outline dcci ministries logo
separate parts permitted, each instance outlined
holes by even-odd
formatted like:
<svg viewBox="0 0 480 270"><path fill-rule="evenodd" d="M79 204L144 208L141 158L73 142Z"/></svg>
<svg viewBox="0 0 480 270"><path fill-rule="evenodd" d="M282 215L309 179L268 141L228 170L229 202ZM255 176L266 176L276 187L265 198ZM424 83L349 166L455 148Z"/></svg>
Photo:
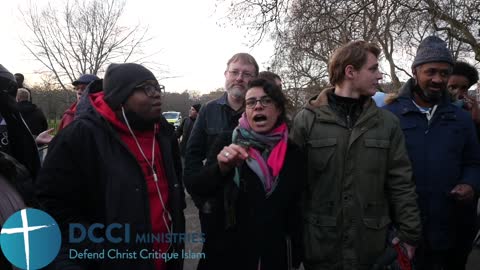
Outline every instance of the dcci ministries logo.
<svg viewBox="0 0 480 270"><path fill-rule="evenodd" d="M10 216L4 224L0 234L0 242L1 248L6 258L15 266L22 269L39 269L51 263L58 254L61 243L61 234L58 225L52 217L43 211L31 208L27 208L19 211Z"/></svg>

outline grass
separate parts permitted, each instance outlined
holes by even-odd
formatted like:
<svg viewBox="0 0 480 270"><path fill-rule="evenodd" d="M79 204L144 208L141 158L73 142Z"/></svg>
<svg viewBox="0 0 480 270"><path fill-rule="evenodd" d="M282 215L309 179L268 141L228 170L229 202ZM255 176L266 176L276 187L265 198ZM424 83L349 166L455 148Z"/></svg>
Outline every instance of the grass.
<svg viewBox="0 0 480 270"><path fill-rule="evenodd" d="M54 129L51 134L54 136L55 135L56 135L58 128L58 127L60 123L60 119L49 119L47 120L48 126L48 128L52 128Z"/></svg>

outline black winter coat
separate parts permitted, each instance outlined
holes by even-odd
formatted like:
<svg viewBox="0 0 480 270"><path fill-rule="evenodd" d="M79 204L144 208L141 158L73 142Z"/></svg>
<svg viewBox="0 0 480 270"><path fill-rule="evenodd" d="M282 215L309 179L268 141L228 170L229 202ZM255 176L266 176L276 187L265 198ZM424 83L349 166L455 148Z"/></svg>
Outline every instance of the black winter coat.
<svg viewBox="0 0 480 270"><path fill-rule="evenodd" d="M188 141L195 122L195 119L189 118L191 117L187 117L185 118L184 118L181 124L176 131L176 134L177 138L182 138L180 144L180 152L183 158L185 155Z"/></svg>
<svg viewBox="0 0 480 270"><path fill-rule="evenodd" d="M90 104L88 99L88 103L77 119L59 133L49 145L49 151L38 179L37 186L38 197L43 207L58 223L63 235L62 249L54 262L56 269L82 269L121 270L125 269L150 270L154 269L154 261L145 259L129 260L108 260L105 254L106 260L69 260L69 249L96 251L115 249L132 251L146 248L152 250L152 244L135 244L135 236L139 233L151 233L150 209L146 183L142 170L136 159L111 126ZM185 221L183 211L185 204L181 173L181 165L179 152L173 128L162 118L157 139L160 146L169 188L169 201L174 233L185 233ZM78 244L68 243L68 223L81 223L87 226L93 223L100 223L106 226L113 223L130 224L131 230L131 242L114 244L107 241L97 244L87 241ZM168 269L182 270L182 260L171 260L168 264ZM184 243L178 243L173 246L176 252L180 253Z"/></svg>
<svg viewBox="0 0 480 270"><path fill-rule="evenodd" d="M260 259L262 265L261 270L286 270L289 259L291 265L298 267L301 261L301 196L305 188L306 181L305 156L298 146L289 141L284 164L279 176L277 187L267 199L263 186L255 173L244 163L240 170L241 186L237 187L233 182L233 172L226 176L222 177L217 162L205 167L191 179L191 191L196 195L214 197L225 207L219 214L224 221L224 230L220 232L218 238L223 240L215 243L221 246L213 247L223 254L218 262L209 262L210 269L223 269L256 270ZM218 137L210 153L219 153L223 147L231 143L231 133L227 132ZM213 154L209 158L213 160Z"/></svg>
<svg viewBox="0 0 480 270"><path fill-rule="evenodd" d="M33 179L35 179L40 168L40 159L37 147L34 138L25 124L19 112L14 98L4 91L0 91L0 114L5 120L7 124L9 145L10 155L27 168Z"/></svg>
<svg viewBox="0 0 480 270"><path fill-rule="evenodd" d="M45 116L41 110L34 104L28 101L22 101L17 103L19 111L24 119L32 134L38 136L42 132L48 129L48 125L47 120Z"/></svg>

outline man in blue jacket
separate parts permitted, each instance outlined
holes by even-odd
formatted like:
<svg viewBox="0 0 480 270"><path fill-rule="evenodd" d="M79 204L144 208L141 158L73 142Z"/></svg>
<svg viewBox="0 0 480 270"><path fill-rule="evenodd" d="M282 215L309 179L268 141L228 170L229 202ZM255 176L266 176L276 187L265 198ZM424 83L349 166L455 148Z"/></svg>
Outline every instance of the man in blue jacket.
<svg viewBox="0 0 480 270"><path fill-rule="evenodd" d="M471 115L452 104L447 93L447 83L453 67L453 60L445 42L437 37L431 36L424 39L419 46L412 67L413 77L400 89L398 97L385 108L397 115L405 135L407 149L412 163L423 227L423 240L417 252L416 265L418 269L465 269L465 263L475 234L475 204L473 199L480 186L480 149Z"/></svg>

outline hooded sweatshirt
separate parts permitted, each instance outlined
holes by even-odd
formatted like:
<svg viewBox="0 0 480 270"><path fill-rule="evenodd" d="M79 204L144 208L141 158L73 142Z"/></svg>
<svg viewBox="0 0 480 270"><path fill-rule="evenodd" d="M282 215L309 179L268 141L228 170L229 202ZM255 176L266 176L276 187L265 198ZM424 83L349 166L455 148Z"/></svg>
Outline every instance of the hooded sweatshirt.
<svg viewBox="0 0 480 270"><path fill-rule="evenodd" d="M168 233L171 227L171 222L168 216L170 211L167 204L169 195L168 190L168 184L164 169L160 146L158 143L155 143L154 151L155 155L154 162L154 166L158 179L158 191L156 186L150 165L152 162L152 146L154 135L154 130L142 131L133 131L144 154L148 161L147 162L139 149L126 124L117 118L116 114L104 100L104 93L100 92L89 95L94 108L109 122L118 133L122 141L126 145L137 161L140 166L145 177L149 199L150 209L150 217L152 229L152 234L156 235ZM154 250L164 253L168 251L169 243L161 243L155 242L153 245ZM165 261L158 258L155 262L156 269L161 270L166 270L166 265ZM159 126L155 124L155 129L158 131Z"/></svg>

